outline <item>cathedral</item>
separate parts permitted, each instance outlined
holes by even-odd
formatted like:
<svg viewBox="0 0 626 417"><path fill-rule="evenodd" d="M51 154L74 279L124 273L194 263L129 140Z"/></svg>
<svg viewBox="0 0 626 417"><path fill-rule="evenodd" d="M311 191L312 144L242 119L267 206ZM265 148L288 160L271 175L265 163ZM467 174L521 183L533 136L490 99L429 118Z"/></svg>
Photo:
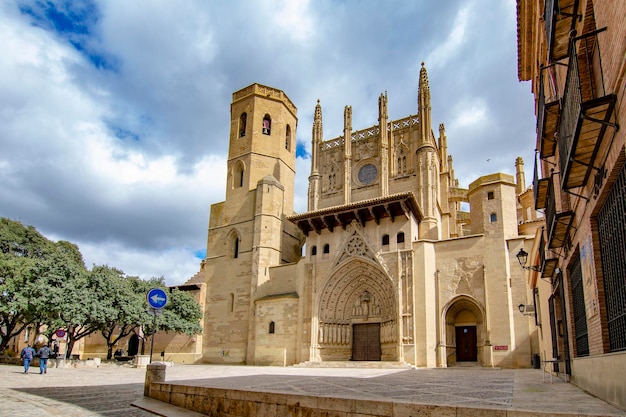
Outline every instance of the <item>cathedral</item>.
<svg viewBox="0 0 626 417"><path fill-rule="evenodd" d="M378 124L358 130L352 128L352 106L345 106L343 133L325 141L320 100L314 108L307 212L294 213L297 108L283 91L255 83L232 94L226 192L224 201L211 205L206 255L199 272L182 287L201 289L204 333L194 338L196 362L260 365L290 365L304 363L363 361L399 362L417 367L448 367L471 363L487 367L528 367L537 348L535 325L517 308L530 300L524 271L514 256L533 237L534 211L522 206L527 200L522 158L516 160L516 176L500 173L482 176L463 189L456 180L443 123L434 131L432 125L430 92L427 71L422 63L418 81L416 113L396 120L389 120L387 93L378 98Z"/></svg>

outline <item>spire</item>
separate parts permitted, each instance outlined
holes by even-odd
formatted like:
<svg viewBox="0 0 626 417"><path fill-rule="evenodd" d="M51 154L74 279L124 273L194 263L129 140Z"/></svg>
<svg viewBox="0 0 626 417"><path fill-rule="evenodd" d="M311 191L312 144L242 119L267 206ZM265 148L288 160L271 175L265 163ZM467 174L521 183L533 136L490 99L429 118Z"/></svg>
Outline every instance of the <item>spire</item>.
<svg viewBox="0 0 626 417"><path fill-rule="evenodd" d="M312 138L313 136L313 142L321 142L323 137L322 114L322 110L319 98L315 107L314 113L313 132Z"/></svg>
<svg viewBox="0 0 626 417"><path fill-rule="evenodd" d="M344 197L344 203L346 204L351 202L351 183L352 167L351 163L352 157L352 107L346 105L344 109L344 177L343 181Z"/></svg>
<svg viewBox="0 0 626 417"><path fill-rule="evenodd" d="M423 62L422 61L421 65L419 81L419 90L427 92L428 96L429 100L430 98L429 85L427 72L425 67L425 63Z"/></svg>
<svg viewBox="0 0 626 417"><path fill-rule="evenodd" d="M319 157L318 153L323 139L322 110L319 98L314 111L314 118L312 130L312 140L311 163L311 174L309 177L308 204L308 210L313 210L317 209L319 199L320 191Z"/></svg>
<svg viewBox="0 0 626 417"><path fill-rule="evenodd" d="M522 158L522 157L517 156L515 164L516 168L516 180L517 178L516 190L518 195L525 191L526 186L525 183L524 162Z"/></svg>
<svg viewBox="0 0 626 417"><path fill-rule="evenodd" d="M388 184L390 167L389 166L389 147L390 147L388 131L388 113L387 109L388 103L387 91L379 96L379 118L380 140L379 146L380 152L380 191L382 196L387 196L389 192Z"/></svg>
<svg viewBox="0 0 626 417"><path fill-rule="evenodd" d="M448 170L447 138L445 134L445 127L442 122L439 126L439 141L438 145L439 147L441 166L441 172L447 172Z"/></svg>
<svg viewBox="0 0 626 417"><path fill-rule="evenodd" d="M431 118L431 102L429 85L427 73L424 62L423 61L419 76L418 95L418 112L420 120L421 130L421 134L420 143L427 143L431 142L432 129Z"/></svg>

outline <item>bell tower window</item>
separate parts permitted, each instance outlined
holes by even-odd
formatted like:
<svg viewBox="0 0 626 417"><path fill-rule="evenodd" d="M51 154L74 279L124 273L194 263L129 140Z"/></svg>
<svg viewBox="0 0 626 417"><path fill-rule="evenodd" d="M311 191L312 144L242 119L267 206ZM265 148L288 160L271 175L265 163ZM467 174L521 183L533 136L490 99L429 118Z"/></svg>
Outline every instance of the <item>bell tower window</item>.
<svg viewBox="0 0 626 417"><path fill-rule="evenodd" d="M270 135L271 133L271 118L269 114L266 114L263 119L262 133L266 135Z"/></svg>
<svg viewBox="0 0 626 417"><path fill-rule="evenodd" d="M289 151L291 150L291 129L289 125L286 126L285 145L285 149Z"/></svg>

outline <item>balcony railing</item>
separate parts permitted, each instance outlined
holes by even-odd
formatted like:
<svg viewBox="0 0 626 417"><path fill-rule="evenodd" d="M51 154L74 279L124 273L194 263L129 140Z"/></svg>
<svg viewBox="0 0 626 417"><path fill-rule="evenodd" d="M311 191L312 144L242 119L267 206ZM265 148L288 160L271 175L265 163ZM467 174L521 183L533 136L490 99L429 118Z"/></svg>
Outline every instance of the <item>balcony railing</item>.
<svg viewBox="0 0 626 417"><path fill-rule="evenodd" d="M548 58L551 63L568 57L569 37L570 32L575 29L576 20L578 17L579 0L545 0L544 18L546 29L546 36L548 48Z"/></svg>
<svg viewBox="0 0 626 417"><path fill-rule="evenodd" d="M546 203L545 211L547 238L548 248L552 249L564 246L568 238L569 233L574 217L574 212L569 207L569 198L566 194L559 202L561 207L557 207L557 201L555 197L555 192L554 181L551 176L548 180Z"/></svg>
<svg viewBox="0 0 626 417"><path fill-rule="evenodd" d="M549 80L545 83L545 75L551 76L553 69L552 65L543 69L541 73L540 80L538 103L537 118L538 150L539 148L541 158L554 157L556 145L555 134L557 130L560 113L560 103L556 93L553 89L554 82ZM546 87L548 90L548 94L546 94Z"/></svg>
<svg viewBox="0 0 626 417"><path fill-rule="evenodd" d="M541 276L543 278L552 278L556 269L558 262L558 258L546 258L546 242L544 238L543 233L540 241L539 252L540 256Z"/></svg>
<svg viewBox="0 0 626 417"><path fill-rule="evenodd" d="M614 120L614 111L616 99L615 94L607 94L604 84L602 64L597 35L602 30L589 33L580 37L571 39L568 69L558 136L559 159L561 176L561 187L566 190L587 185L592 169L598 169L602 164L597 162L599 149L605 136L606 129L610 126L616 127ZM577 51L579 40L580 44Z"/></svg>

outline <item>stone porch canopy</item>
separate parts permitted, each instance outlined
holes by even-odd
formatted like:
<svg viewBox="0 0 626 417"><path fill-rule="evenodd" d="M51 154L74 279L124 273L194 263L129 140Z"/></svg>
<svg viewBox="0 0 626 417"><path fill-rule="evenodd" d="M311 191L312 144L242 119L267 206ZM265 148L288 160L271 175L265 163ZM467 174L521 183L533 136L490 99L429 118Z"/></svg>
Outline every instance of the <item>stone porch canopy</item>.
<svg viewBox="0 0 626 417"><path fill-rule="evenodd" d="M424 217L412 191L383 197L369 199L343 205L330 207L290 216L286 219L296 224L307 237L312 230L321 235L321 230L326 228L332 233L334 228L340 226L345 230L348 224L355 220L364 226L367 221L375 221L378 225L381 218L390 218L392 222L399 216L405 216L408 220L411 214L419 222Z"/></svg>

